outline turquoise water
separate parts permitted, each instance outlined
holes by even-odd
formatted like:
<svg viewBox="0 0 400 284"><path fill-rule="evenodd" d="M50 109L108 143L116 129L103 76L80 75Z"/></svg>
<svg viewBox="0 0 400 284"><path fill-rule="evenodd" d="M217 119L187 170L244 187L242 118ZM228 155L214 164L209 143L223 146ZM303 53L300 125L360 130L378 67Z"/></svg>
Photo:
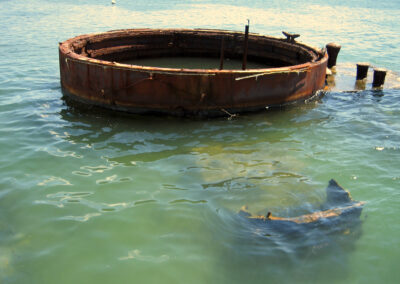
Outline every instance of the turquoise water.
<svg viewBox="0 0 400 284"><path fill-rule="evenodd" d="M280 36L282 30L300 33L302 41L319 47L334 40L342 45L338 63L350 65L361 60L400 73L399 1L218 1L119 1L113 8L109 1L42 1L1 1L0 6L0 199L0 283L349 283L399 283L400 233L399 210L400 192L400 88L389 88L379 91L367 90L355 93L332 91L316 102L289 109L241 116L236 119L191 120L187 119L130 116L74 106L63 101L59 82L57 43L79 34L134 27L197 27L242 30L249 17L252 32ZM361 217L362 224L345 234L329 231L311 231L302 236L271 232L252 226L236 214L244 204L255 214L271 211L278 216L287 217L314 211L325 199L325 188L331 177L350 190L354 199L367 202Z"/></svg>

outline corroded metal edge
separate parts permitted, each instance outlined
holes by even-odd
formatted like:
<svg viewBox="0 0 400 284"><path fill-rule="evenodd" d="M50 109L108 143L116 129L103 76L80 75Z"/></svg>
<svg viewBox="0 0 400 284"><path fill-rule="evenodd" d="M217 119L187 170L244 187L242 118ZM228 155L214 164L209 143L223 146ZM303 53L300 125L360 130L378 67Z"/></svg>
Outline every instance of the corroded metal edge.
<svg viewBox="0 0 400 284"><path fill-rule="evenodd" d="M315 224L328 220L333 220L342 219L342 220L359 218L365 203L364 201L355 201L351 196L350 192L339 185L335 180L331 179L326 190L327 197L325 203L321 206L321 210L306 214L294 217L281 217L273 216L269 211L267 215L254 215L249 212L247 206L243 206L238 213L250 220L257 221L267 224L295 225L294 224L300 225Z"/></svg>
<svg viewBox="0 0 400 284"><path fill-rule="evenodd" d="M265 216L259 215L261 216L251 216L247 218L251 219L257 219L266 222L282 221L299 224L315 223L323 219L327 219L341 217L354 214L360 216L362 208L365 202L356 202L348 206L338 207L321 211L317 211L312 213L299 216L295 217L278 217L270 215Z"/></svg>
<svg viewBox="0 0 400 284"><path fill-rule="evenodd" d="M125 64L90 58L74 52L73 44L85 46L88 40L96 41L105 36L111 36L122 33L128 35L132 33L147 32L153 35L167 31L182 33L198 32L216 34L228 34L241 35L242 33L229 31L200 29L192 30L181 29L177 30L165 30L135 29L113 31L105 33L82 35L68 40L60 44L59 51L61 85L65 95L83 102L100 106L115 110L137 113L165 113L175 115L188 114L206 116L223 115L222 109L238 112L256 111L269 106L284 105L304 100L312 96L324 86L327 55L320 50L299 43L295 44L311 50L319 56L315 61L287 67L241 70L191 69L159 68ZM277 41L282 40L276 38L250 34L252 38L270 39Z"/></svg>

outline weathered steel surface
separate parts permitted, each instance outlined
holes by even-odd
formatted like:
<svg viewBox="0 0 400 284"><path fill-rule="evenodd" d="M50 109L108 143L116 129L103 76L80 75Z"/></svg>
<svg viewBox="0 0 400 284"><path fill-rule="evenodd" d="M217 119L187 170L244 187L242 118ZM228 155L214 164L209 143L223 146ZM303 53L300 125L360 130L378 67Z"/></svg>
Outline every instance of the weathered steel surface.
<svg viewBox="0 0 400 284"><path fill-rule="evenodd" d="M368 74L368 70L371 64L363 62L362 63L358 63L356 64L357 68L357 71L356 80L362 80L366 79Z"/></svg>
<svg viewBox="0 0 400 284"><path fill-rule="evenodd" d="M272 63L275 68L238 70L198 69L183 69L148 67L117 63L128 59L146 57L175 56L202 56L220 58L221 37L224 37L224 52L226 57L238 58L242 55L243 33L217 30L166 30L138 29L113 31L99 34L81 35L59 44L59 56L61 85L65 95L92 104L123 111L144 113L149 112L156 112L180 115L223 115L222 109L235 112L260 110L268 106L277 106L307 99L324 87L327 58L325 52L297 43L289 43L284 40L254 34L250 34L248 56L253 59Z"/></svg>
<svg viewBox="0 0 400 284"><path fill-rule="evenodd" d="M336 181L332 179L326 189L327 197L326 202L321 206L321 210L307 214L295 217L275 217L269 212L266 216L260 215L255 215L255 216L248 212L246 207L243 207L239 213L253 221L260 222L263 224L269 224L285 226L316 224L325 224L323 225L336 224L342 222L352 221L360 217L365 202L354 201L348 191L338 185ZM329 223L330 220L333 223Z"/></svg>
<svg viewBox="0 0 400 284"><path fill-rule="evenodd" d="M375 68L374 70L373 81L372 86L375 87L380 87L384 84L387 71L386 69L379 68Z"/></svg>
<svg viewBox="0 0 400 284"><path fill-rule="evenodd" d="M332 68L336 66L337 57L341 48L341 47L339 44L335 43L328 43L326 46L327 52L329 57L327 67L331 69Z"/></svg>

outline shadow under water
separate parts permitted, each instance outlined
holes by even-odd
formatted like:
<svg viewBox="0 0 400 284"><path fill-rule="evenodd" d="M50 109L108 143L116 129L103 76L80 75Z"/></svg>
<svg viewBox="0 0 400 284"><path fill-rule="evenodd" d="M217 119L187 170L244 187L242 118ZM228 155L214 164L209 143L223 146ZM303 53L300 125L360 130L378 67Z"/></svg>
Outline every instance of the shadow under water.
<svg viewBox="0 0 400 284"><path fill-rule="evenodd" d="M362 222L357 214L339 219L326 218L310 224L266 224L266 220L254 218L241 214L232 214L232 208L239 208L244 200L259 198L261 202L252 202L252 209L269 202L269 209L280 214L279 207L285 207L285 202L277 200L289 193L290 185L285 192L281 183L284 179L308 189L307 178L301 171L305 166L302 160L279 152L274 145L281 147L287 141L297 141L292 137L299 127L308 127L317 121L321 123L332 118L322 113L309 113L314 104L304 104L299 107L248 116L242 114L238 120L228 121L224 118L204 120L170 117L147 116L117 113L99 108L68 103L66 109L61 110L60 116L66 124L63 128L69 135L63 138L72 143L92 145L108 162L136 168L132 170L150 169L165 178L173 173L179 176L179 180L168 181L174 188L186 189L167 193L170 200L204 200L205 205L217 210L202 211L208 221L203 230L210 230L216 245L217 263L220 269L218 282L260 282L266 278L268 283L299 282L309 283L311 273L316 284L329 276L332 281L344 279L348 273L348 259L362 233ZM283 216L295 216L347 206L346 202L328 204L315 207L315 212L306 206L285 208ZM273 181L277 181L280 193L271 189ZM133 166L132 161L138 162L139 167ZM283 171L287 177L279 177ZM284 128L289 121L291 126ZM166 200L159 198L160 203ZM314 200L318 197L314 192Z"/></svg>
<svg viewBox="0 0 400 284"><path fill-rule="evenodd" d="M327 189L327 201L318 210L312 213L292 218L285 218L273 217L269 214L265 216L254 216L249 212L242 210L229 221L236 223L237 230L231 243L227 245L226 252L230 257L223 256L225 269L231 274L229 278L239 279L250 282L258 282L263 279L268 279L267 283L310 283L311 278L317 284L328 276L333 282L346 279L348 272L349 256L355 249L356 241L362 236L362 221L360 217L363 203L352 200L348 192L339 186L335 181L331 180ZM250 268L245 272L233 267L245 265ZM237 273L231 271L242 271Z"/></svg>

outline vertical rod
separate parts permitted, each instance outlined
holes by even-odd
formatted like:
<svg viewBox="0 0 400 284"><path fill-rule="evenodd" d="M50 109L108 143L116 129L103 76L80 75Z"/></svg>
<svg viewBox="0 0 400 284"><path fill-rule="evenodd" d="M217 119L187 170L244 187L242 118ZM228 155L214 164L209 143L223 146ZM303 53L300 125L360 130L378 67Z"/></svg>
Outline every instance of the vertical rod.
<svg viewBox="0 0 400 284"><path fill-rule="evenodd" d="M244 46L243 59L242 66L242 70L245 70L247 65L247 60L248 44L249 25L249 21L250 22L248 19L248 25L245 26L245 31Z"/></svg>
<svg viewBox="0 0 400 284"><path fill-rule="evenodd" d="M220 65L219 69L222 70L224 65L224 53L225 45L224 47L225 43L224 36L222 36L221 41L220 59Z"/></svg>

